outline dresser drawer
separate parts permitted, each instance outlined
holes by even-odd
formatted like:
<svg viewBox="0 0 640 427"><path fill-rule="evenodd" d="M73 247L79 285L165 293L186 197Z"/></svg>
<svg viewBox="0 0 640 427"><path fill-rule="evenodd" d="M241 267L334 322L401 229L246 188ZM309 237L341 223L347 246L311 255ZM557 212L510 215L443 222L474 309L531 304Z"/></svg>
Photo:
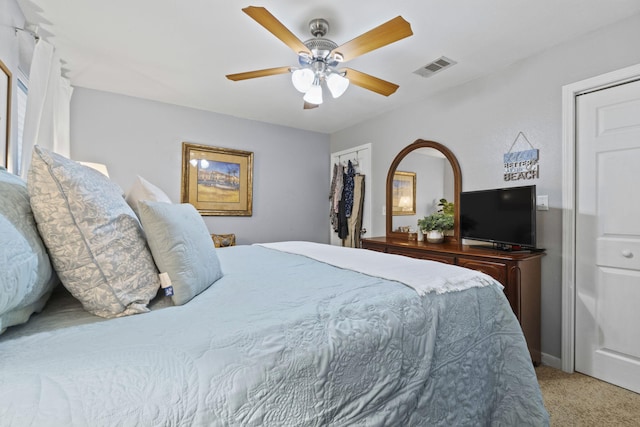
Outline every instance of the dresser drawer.
<svg viewBox="0 0 640 427"><path fill-rule="evenodd" d="M416 251L401 249L402 250L397 250L392 247L388 247L387 253L400 255L407 256L420 259L440 262L448 264L455 264L455 257L443 254L431 253L423 251Z"/></svg>
<svg viewBox="0 0 640 427"><path fill-rule="evenodd" d="M492 277L505 286L507 285L507 268L506 264L495 262L485 261L474 259L459 257L456 263L460 266L482 272Z"/></svg>

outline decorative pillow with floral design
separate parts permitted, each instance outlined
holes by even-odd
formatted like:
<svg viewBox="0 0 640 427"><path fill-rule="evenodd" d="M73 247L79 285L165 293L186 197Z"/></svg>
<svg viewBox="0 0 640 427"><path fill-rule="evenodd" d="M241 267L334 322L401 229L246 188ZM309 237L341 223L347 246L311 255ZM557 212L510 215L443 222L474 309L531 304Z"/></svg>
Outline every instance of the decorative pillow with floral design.
<svg viewBox="0 0 640 427"><path fill-rule="evenodd" d="M32 207L39 231L51 257L53 265L62 283L82 304L87 311L102 317L116 317L149 311L146 304L156 295L160 285L158 274L138 219L123 197L121 188L99 172L35 145L27 182Z"/></svg>

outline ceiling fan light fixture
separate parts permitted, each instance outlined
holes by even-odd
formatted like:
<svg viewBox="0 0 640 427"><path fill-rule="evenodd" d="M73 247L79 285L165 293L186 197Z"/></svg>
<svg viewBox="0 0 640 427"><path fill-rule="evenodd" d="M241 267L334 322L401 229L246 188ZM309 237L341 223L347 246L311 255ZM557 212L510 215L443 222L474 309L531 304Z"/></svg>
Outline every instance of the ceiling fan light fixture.
<svg viewBox="0 0 640 427"><path fill-rule="evenodd" d="M300 92L304 93L308 92L311 88L313 84L315 76L314 72L308 68L296 69L298 70L293 71L292 76L292 82L295 88Z"/></svg>
<svg viewBox="0 0 640 427"><path fill-rule="evenodd" d="M332 95L334 99L342 96L347 89L349 85L349 80L338 73L331 73L326 79L326 84Z"/></svg>
<svg viewBox="0 0 640 427"><path fill-rule="evenodd" d="M318 84L314 84L306 93L303 100L311 104L319 105L323 103L322 94L322 87Z"/></svg>
<svg viewBox="0 0 640 427"><path fill-rule="evenodd" d="M299 39L264 7L249 6L241 10L284 43L292 50L297 53L299 66L295 67L278 67L226 75L229 80L236 81L288 73L292 74L292 83L297 90L304 93L305 109L315 108L323 102L322 95L323 90L322 85L326 84L334 99L344 94L351 82L355 85L385 96L393 94L400 86L373 76L348 68L341 71L337 71L338 64L353 59L371 51L414 35L410 24L400 15L372 29L341 45L325 37L329 30L329 25L326 19L319 18L309 21L309 28L313 38L303 42Z"/></svg>

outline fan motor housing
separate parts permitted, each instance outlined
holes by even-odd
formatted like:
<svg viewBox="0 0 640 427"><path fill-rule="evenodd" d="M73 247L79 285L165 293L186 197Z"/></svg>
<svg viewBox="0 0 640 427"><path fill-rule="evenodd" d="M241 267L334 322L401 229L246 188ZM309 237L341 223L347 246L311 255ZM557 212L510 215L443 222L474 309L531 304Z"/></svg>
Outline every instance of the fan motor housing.
<svg viewBox="0 0 640 427"><path fill-rule="evenodd" d="M318 37L316 38L310 39L304 42L304 45L312 52L314 56L318 56L325 57L334 49L338 47L336 43L330 40L325 38Z"/></svg>
<svg viewBox="0 0 640 427"><path fill-rule="evenodd" d="M322 18L316 18L309 21L309 26L311 34L315 37L324 37L328 33L329 29L329 25L328 21Z"/></svg>
<svg viewBox="0 0 640 427"><path fill-rule="evenodd" d="M300 64L303 65L318 62L323 62L331 66L335 65L336 61L330 58L329 55L334 49L338 47L337 43L323 37L329 32L329 22L322 18L311 19L309 23L309 28L311 33L314 37L304 42L304 44L312 54L311 58L301 56L299 59Z"/></svg>

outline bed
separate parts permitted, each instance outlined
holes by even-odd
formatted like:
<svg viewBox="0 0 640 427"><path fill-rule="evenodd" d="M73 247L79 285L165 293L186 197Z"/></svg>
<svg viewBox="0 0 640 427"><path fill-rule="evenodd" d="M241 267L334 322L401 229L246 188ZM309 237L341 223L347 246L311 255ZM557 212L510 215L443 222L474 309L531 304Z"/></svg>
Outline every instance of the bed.
<svg viewBox="0 0 640 427"><path fill-rule="evenodd" d="M52 285L49 276L42 292L47 304L25 322L9 326L0 337L0 425L5 426L391 426L542 426L550 424L521 329L498 283L486 275L460 267L363 250L306 242L286 242L215 249L207 233L208 247L191 254L206 261L184 271L203 270L209 284L196 285L192 297L176 305L180 276L172 273L176 295L166 296L167 282L142 308L139 298L111 317L92 314L72 286ZM172 270L158 258L159 242L153 242L154 226L144 219L148 208L179 209L169 204L143 202L141 222L158 270ZM55 258L52 263L59 276L67 277ZM47 243L48 253L54 258L53 242ZM200 241L202 232L186 240ZM47 244L45 227L38 228ZM124 313L134 307L139 314ZM210 270L220 271L212 280ZM31 193L34 208L37 194Z"/></svg>

